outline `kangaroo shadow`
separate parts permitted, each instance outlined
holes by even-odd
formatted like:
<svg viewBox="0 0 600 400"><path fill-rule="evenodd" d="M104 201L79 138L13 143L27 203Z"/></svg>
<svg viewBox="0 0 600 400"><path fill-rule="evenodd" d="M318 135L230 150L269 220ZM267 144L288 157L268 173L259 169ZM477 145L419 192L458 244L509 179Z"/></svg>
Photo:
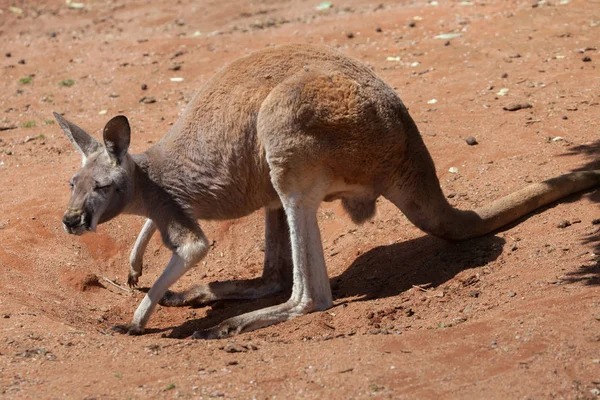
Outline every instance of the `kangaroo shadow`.
<svg viewBox="0 0 600 400"><path fill-rule="evenodd" d="M578 155L584 155L589 161L573 171L600 170L600 140L591 143L580 145L570 147L567 152L561 155L563 157ZM587 285L600 285L600 258L596 257L596 262L590 265L582 265L577 271L571 272L566 274L565 281L570 283L579 282L583 282ZM590 246L592 250L595 254L600 255L600 211L591 232L584 236L581 240L584 245ZM600 204L600 191L596 188L588 197L591 201ZM571 196L563 202L575 201L579 198Z"/></svg>
<svg viewBox="0 0 600 400"><path fill-rule="evenodd" d="M362 301L396 296L417 285L428 283L434 287L444 283L463 270L483 266L494 260L501 254L505 240L495 236L489 236L458 243L452 243L430 236L425 236L399 243L374 248L359 256L344 272L330 279L334 300ZM237 301L220 301L213 303L207 308L205 318L187 320L180 326L172 327L171 338L182 338L190 335L197 330L207 329L230 317L285 302L289 297L289 292L261 299Z"/></svg>
<svg viewBox="0 0 600 400"><path fill-rule="evenodd" d="M462 242L454 243L431 236L425 236L395 244L377 247L361 255L343 272L331 280L335 299L357 297L351 301L361 301L398 296L415 285L429 284L433 287L441 285L463 270L484 266L498 257L502 252L505 240L496 236L487 236Z"/></svg>

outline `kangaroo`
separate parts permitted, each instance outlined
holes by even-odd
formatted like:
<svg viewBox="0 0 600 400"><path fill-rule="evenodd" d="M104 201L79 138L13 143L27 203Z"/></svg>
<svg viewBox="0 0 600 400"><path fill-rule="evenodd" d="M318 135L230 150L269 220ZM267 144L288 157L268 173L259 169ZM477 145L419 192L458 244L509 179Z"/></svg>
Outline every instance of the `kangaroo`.
<svg viewBox="0 0 600 400"><path fill-rule="evenodd" d="M570 194L600 185L600 170L570 173L528 186L489 205L470 211L455 209L447 201L441 189L431 157L412 118L397 94L365 65L330 48L311 45L289 45L265 49L239 59L220 71L201 88L169 132L158 142L142 154L129 154L130 127L126 116L114 116L103 129L103 145L73 123L54 113L62 129L83 157L83 167L71 178L71 198L62 221L66 232L80 235L125 212L148 218L132 252L128 284L135 286L142 271L142 253L156 229L173 254L165 269L142 300L129 324L112 327L119 333L142 334L156 305L178 306L224 299L252 299L291 288L291 297L283 303L230 318L209 329L195 332L192 338L221 338L278 323L310 312L328 309L333 303L316 215L320 202L341 199L343 207L355 223L362 223L374 216L377 198L383 196L397 206L412 223L427 233L449 240L462 240L488 234L530 212ZM176 293L167 289L207 254L210 244L197 221L240 218L263 207L265 218L265 252L263 276L249 281L216 283Z"/></svg>

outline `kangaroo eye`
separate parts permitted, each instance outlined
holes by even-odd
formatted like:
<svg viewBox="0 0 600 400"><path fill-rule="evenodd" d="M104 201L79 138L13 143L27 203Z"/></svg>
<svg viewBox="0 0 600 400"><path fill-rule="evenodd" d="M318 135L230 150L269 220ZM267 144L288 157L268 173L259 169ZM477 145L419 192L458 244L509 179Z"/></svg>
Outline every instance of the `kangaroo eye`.
<svg viewBox="0 0 600 400"><path fill-rule="evenodd" d="M102 184L102 183L95 182L94 186L94 190L99 190L101 191L106 190L110 188L112 184L110 183L106 183Z"/></svg>
<svg viewBox="0 0 600 400"><path fill-rule="evenodd" d="M69 181L68 183L71 189L74 188L74 185L73 181Z"/></svg>

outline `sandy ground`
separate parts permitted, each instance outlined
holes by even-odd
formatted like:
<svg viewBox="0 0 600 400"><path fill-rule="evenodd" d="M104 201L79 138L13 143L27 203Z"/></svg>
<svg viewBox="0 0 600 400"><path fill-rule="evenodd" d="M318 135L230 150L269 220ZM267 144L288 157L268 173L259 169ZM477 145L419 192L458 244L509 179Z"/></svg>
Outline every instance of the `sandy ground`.
<svg viewBox="0 0 600 400"><path fill-rule="evenodd" d="M238 57L268 46L287 43L324 43L364 62L398 91L419 126L436 163L443 189L456 207L475 208L532 182L574 170L598 168L600 105L600 4L597 0L543 1L384 1L372 3L351 0L317 11L318 1L152 1L85 1L83 9L71 8L63 1L0 1L0 393L2 398L259 398L356 398L591 399L600 396L600 278L599 191L592 191L567 198L494 235L454 245L426 235L410 224L394 206L382 199L373 221L355 227L336 202L323 205L318 214L335 302L334 308L226 340L194 341L188 335L239 313L282 301L284 297L245 302L221 302L202 308L157 308L143 337L113 335L109 326L128 321L144 293L119 289L106 280L126 287L129 251L143 222L140 217L122 216L100 227L98 233L75 237L62 232L61 218L69 197L68 180L80 165L80 158L51 117L55 110L97 135L111 115L126 114L133 125L132 151L143 152L169 129L193 94L215 71ZM180 289L199 282L257 277L262 267L263 229L261 212L235 221L202 223L214 245L207 259L175 285ZM150 287L170 257L156 236L149 245L141 287ZM513 103L530 103L532 108L509 112L502 108ZM445 33L461 33L453 39L434 38ZM479 145L467 146L466 137L475 136Z"/></svg>

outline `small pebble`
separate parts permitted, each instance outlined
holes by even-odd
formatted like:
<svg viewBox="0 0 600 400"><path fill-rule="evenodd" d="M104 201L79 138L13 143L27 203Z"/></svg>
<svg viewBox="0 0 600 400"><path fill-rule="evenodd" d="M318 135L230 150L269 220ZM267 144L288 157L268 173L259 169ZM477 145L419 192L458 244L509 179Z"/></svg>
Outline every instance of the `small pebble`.
<svg viewBox="0 0 600 400"><path fill-rule="evenodd" d="M228 353L235 353L246 352L247 348L241 345L239 345L235 343L228 343L221 349Z"/></svg>
<svg viewBox="0 0 600 400"><path fill-rule="evenodd" d="M562 117L563 120L567 120L568 118L568 116L564 115Z"/></svg>
<svg viewBox="0 0 600 400"><path fill-rule="evenodd" d="M592 224L595 225L596 225L600 224L600 218L598 218L593 220L592 219Z"/></svg>
<svg viewBox="0 0 600 400"><path fill-rule="evenodd" d="M474 137L470 136L465 139L466 143L471 146L476 145L478 144L477 140Z"/></svg>
<svg viewBox="0 0 600 400"><path fill-rule="evenodd" d="M409 22L408 26L411 27L411 28L416 26L416 22L412 21L410 22Z"/></svg>
<svg viewBox="0 0 600 400"><path fill-rule="evenodd" d="M9 52L8 52L4 55L7 57L11 57L13 55Z"/></svg>
<svg viewBox="0 0 600 400"><path fill-rule="evenodd" d="M444 46L449 46L450 45L450 41L448 40L444 42Z"/></svg>
<svg viewBox="0 0 600 400"><path fill-rule="evenodd" d="M376 30L376 32L381 33L382 32L382 28L381 27L377 27Z"/></svg>
<svg viewBox="0 0 600 400"><path fill-rule="evenodd" d="M501 78L505 79L508 78L508 74L507 73L503 73L501 76Z"/></svg>
<svg viewBox="0 0 600 400"><path fill-rule="evenodd" d="M142 84L141 87L142 90L147 90L148 86L147 88L147 84Z"/></svg>
<svg viewBox="0 0 600 400"><path fill-rule="evenodd" d="M145 104L149 104L156 103L156 99L153 97L147 97L145 96L139 100L139 102Z"/></svg>
<svg viewBox="0 0 600 400"><path fill-rule="evenodd" d="M582 59L583 62L590 62L592 61L590 57L588 56L584 56Z"/></svg>
<svg viewBox="0 0 600 400"><path fill-rule="evenodd" d="M527 103L513 103L503 107L503 110L510 111L516 111L518 110L531 108L533 107L531 104Z"/></svg>
<svg viewBox="0 0 600 400"><path fill-rule="evenodd" d="M18 61L18 64L24 65L26 63L24 59L22 59Z"/></svg>
<svg viewBox="0 0 600 400"><path fill-rule="evenodd" d="M350 39L354 38L354 34L351 32L350 32L346 34L347 38Z"/></svg>
<svg viewBox="0 0 600 400"><path fill-rule="evenodd" d="M571 221L570 223L568 220L564 220L557 224L557 227L562 229L567 227L571 225Z"/></svg>
<svg viewBox="0 0 600 400"><path fill-rule="evenodd" d="M515 297L516 295L516 293L512 291L511 290L508 294L509 297Z"/></svg>

